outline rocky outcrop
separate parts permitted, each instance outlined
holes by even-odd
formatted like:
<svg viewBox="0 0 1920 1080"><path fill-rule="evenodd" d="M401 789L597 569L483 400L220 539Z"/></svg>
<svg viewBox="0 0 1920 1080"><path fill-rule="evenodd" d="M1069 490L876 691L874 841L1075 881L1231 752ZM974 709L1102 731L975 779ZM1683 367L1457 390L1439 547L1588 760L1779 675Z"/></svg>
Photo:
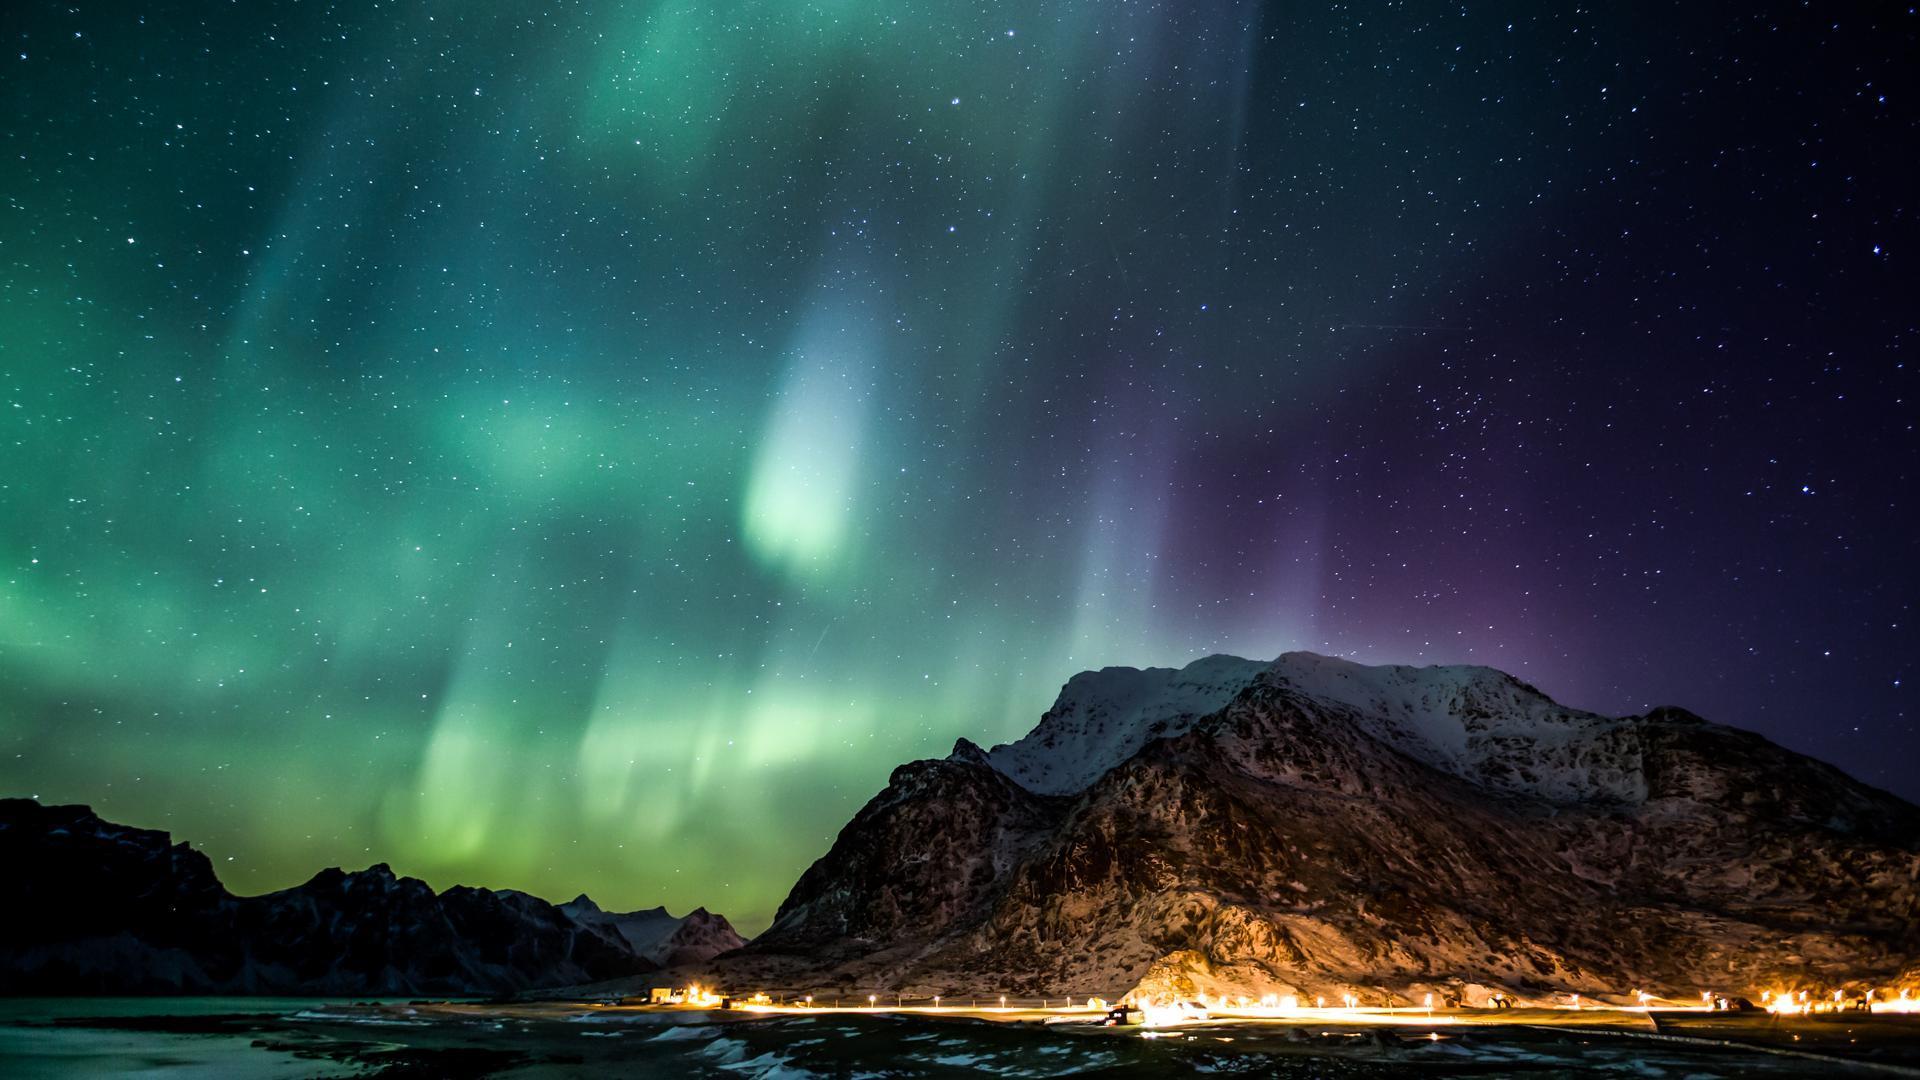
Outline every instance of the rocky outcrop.
<svg viewBox="0 0 1920 1080"><path fill-rule="evenodd" d="M830 851L800 878L768 930L751 944L757 953L792 953L812 957L862 955L898 942L932 941L980 922L1028 853L1056 829L1067 800L1033 793L978 760L978 748L963 742L956 750L960 760L919 761L895 769L887 789L865 806L841 833Z"/></svg>

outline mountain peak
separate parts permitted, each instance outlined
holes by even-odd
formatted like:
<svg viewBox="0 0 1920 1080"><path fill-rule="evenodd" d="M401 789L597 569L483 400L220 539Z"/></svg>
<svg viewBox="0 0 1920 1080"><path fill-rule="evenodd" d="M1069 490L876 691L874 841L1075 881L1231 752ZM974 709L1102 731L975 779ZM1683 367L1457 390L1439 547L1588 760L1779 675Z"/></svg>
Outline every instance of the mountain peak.
<svg viewBox="0 0 1920 1080"><path fill-rule="evenodd" d="M1686 709L1678 706L1665 705L1654 707L1640 719L1650 723L1664 723L1688 725L1706 725L1708 721Z"/></svg>
<svg viewBox="0 0 1920 1080"><path fill-rule="evenodd" d="M986 751L967 738L962 737L957 740L947 760L972 764L986 765L990 764Z"/></svg>
<svg viewBox="0 0 1920 1080"><path fill-rule="evenodd" d="M1110 667L1075 674L1063 687L1054 704L1030 733L1013 743L999 745L985 753L988 763L1023 787L1038 794L1070 794L1078 792L1153 739L1182 733L1198 718L1216 711L1258 678L1269 664L1226 655L1211 655L1179 668Z"/></svg>
<svg viewBox="0 0 1920 1080"><path fill-rule="evenodd" d="M1630 750L1576 761L1568 747L1588 744L1598 733L1629 722L1705 723L1681 709L1658 709L1643 718L1612 719L1560 705L1538 689L1498 669L1480 665L1371 665L1345 658L1296 649L1268 662L1215 653L1178 668L1113 666L1077 673L1064 684L1056 701L1026 736L983 752L967 739L957 740L949 761L987 764L1031 792L1049 795L1077 794L1153 740L1179 736L1257 683L1344 718L1416 760L1500 791L1524 791L1562 801L1598 796L1619 802L1646 798L1646 785Z"/></svg>
<svg viewBox="0 0 1920 1080"><path fill-rule="evenodd" d="M588 901L583 905L576 902L563 906L561 910L578 924L609 934L624 942L636 955L652 963L664 966L703 962L745 944L725 918L699 906L680 919L670 915L664 906L624 913L605 912Z"/></svg>

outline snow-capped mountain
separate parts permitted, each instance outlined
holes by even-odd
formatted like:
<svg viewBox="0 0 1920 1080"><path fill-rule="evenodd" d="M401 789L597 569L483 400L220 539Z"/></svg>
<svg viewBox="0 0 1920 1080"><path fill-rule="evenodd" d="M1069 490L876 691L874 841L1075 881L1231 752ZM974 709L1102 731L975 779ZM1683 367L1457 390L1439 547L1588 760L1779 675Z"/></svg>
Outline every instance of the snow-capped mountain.
<svg viewBox="0 0 1920 1080"><path fill-rule="evenodd" d="M742 946L745 942L725 918L699 907L683 917L673 917L662 907L625 913L606 912L584 894L558 908L577 923L615 933L637 955L658 966L667 967L703 962Z"/></svg>
<svg viewBox="0 0 1920 1080"><path fill-rule="evenodd" d="M1670 708L1617 719L1566 708L1513 677L1485 667L1375 667L1293 652L1268 665L1215 656L1181 669L1109 669L1075 676L1030 736L987 752L963 740L948 759L903 765L796 885L767 933L720 965L744 978L859 984L914 992L1181 993L1197 988L1253 994L1483 994L1496 985L1527 996L1760 989L1892 977L1920 961L1920 809L1756 736Z"/></svg>
<svg viewBox="0 0 1920 1080"><path fill-rule="evenodd" d="M0 994L135 993L251 993L352 995L495 994L638 975L658 967L614 930L587 924L539 898L517 892L455 887L437 893L420 880L395 875L384 863L355 873L329 868L294 888L254 897L235 897L221 885L205 855L161 832L107 823L83 806L45 806L28 799L0 799L0 862L10 873L0 893ZM689 917L685 947L698 948L718 931Z"/></svg>
<svg viewBox="0 0 1920 1080"><path fill-rule="evenodd" d="M1031 792L1048 795L1076 794L1135 753L1149 740L1182 734L1200 717L1217 711L1262 673L1267 664L1216 654L1179 669L1110 667L1073 676L1032 732L1013 743L999 745L984 753L987 763Z"/></svg>

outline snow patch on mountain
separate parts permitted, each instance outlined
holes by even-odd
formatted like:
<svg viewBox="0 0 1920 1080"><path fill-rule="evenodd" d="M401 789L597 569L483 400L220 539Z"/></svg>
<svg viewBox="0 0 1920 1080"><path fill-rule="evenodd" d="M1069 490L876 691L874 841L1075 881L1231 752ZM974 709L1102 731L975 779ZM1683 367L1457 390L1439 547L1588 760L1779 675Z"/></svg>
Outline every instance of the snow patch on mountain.
<svg viewBox="0 0 1920 1080"><path fill-rule="evenodd" d="M1352 723L1414 759L1495 791L1539 797L1559 802L1593 799L1637 803L1647 797L1642 740L1636 736L1637 717L1616 719L1562 706L1535 688L1495 668L1465 665L1416 667L1400 665L1371 666L1307 652L1289 652L1273 663L1262 680L1268 685L1324 703Z"/></svg>
<svg viewBox="0 0 1920 1080"><path fill-rule="evenodd" d="M1063 687L1055 703L1029 734L1012 743L998 745L985 752L986 763L1033 793L1047 795L1078 794L1155 738L1177 736L1188 731L1196 720L1222 708L1270 666L1266 663L1216 654L1177 669L1114 667L1077 674Z"/></svg>
<svg viewBox="0 0 1920 1080"><path fill-rule="evenodd" d="M1032 731L1019 740L982 751L963 739L948 760L983 762L1037 795L1079 794L1154 739L1181 736L1257 683L1312 706L1421 762L1492 790L1562 801L1593 799L1638 803L1648 796L1635 718L1616 719L1562 706L1531 686L1493 668L1477 666L1372 666L1307 652L1290 652L1269 663L1215 654L1178 669L1111 667L1074 675Z"/></svg>

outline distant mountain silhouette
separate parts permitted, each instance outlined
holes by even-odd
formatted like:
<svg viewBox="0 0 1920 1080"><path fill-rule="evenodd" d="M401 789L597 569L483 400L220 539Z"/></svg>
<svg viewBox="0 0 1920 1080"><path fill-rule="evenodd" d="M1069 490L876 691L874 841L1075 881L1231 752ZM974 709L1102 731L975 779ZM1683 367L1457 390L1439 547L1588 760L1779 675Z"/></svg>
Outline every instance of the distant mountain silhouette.
<svg viewBox="0 0 1920 1080"><path fill-rule="evenodd" d="M161 832L107 823L84 806L45 806L28 799L0 799L0 864L8 868L8 883L0 887L0 994L254 993L352 995L495 994L636 975L659 967L650 950L635 948L618 932L522 892L456 887L437 893L418 879L396 876L384 863L353 873L330 867L298 887L255 897L235 897L221 885L205 855ZM726 920L701 912L701 919L673 920L667 938L693 924L665 955L704 958L702 944L728 944Z"/></svg>

